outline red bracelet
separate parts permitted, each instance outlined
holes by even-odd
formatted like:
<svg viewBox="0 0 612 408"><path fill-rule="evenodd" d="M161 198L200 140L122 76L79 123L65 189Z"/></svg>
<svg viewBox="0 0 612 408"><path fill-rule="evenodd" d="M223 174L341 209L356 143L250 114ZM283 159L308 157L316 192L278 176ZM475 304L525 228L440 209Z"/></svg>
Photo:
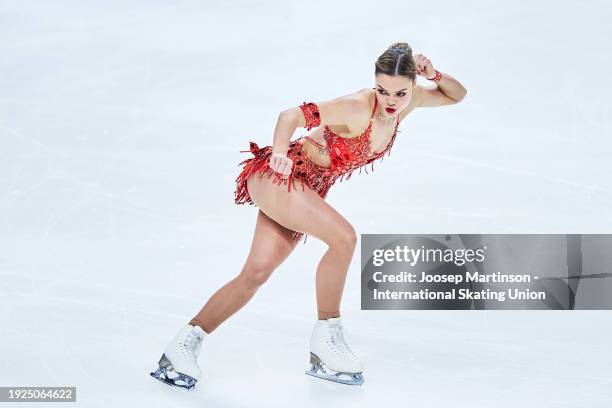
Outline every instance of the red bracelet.
<svg viewBox="0 0 612 408"><path fill-rule="evenodd" d="M441 79L442 75L438 70L435 70L436 74L433 78L427 78L428 80L433 81L439 81Z"/></svg>

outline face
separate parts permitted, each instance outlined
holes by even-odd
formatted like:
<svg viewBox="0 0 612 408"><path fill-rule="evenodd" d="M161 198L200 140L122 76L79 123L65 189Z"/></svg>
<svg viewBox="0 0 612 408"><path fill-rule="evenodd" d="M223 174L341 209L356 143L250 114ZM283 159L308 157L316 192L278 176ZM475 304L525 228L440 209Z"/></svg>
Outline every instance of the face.
<svg viewBox="0 0 612 408"><path fill-rule="evenodd" d="M417 81L400 75L392 76L380 73L376 77L376 96L378 100L381 116L392 117L398 116L403 109L407 107L412 99L414 87ZM396 109L391 113L387 108Z"/></svg>

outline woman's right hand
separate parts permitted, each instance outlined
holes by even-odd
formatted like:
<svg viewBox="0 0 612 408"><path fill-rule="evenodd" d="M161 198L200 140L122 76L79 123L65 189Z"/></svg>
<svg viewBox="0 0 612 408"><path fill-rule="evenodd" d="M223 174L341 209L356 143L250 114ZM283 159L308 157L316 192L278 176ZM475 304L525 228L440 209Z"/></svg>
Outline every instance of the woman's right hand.
<svg viewBox="0 0 612 408"><path fill-rule="evenodd" d="M270 168L276 172L282 174L283 178L287 178L291 173L293 167L293 163L292 159L288 158L286 154L278 153L272 153L270 160Z"/></svg>

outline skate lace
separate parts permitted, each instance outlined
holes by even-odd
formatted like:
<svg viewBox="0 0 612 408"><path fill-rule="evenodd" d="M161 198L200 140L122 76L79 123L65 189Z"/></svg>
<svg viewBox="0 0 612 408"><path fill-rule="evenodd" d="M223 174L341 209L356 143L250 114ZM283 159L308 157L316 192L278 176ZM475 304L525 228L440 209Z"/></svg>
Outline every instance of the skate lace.
<svg viewBox="0 0 612 408"><path fill-rule="evenodd" d="M197 357L199 355L201 347L202 342L202 338L196 334L193 331L189 333L188 334L185 339L184 344L193 355Z"/></svg>
<svg viewBox="0 0 612 408"><path fill-rule="evenodd" d="M358 358L353 351L349 346L348 341L350 337L348 333L341 324L340 324L330 326L332 343L336 345L340 350L340 351L353 357L354 358Z"/></svg>

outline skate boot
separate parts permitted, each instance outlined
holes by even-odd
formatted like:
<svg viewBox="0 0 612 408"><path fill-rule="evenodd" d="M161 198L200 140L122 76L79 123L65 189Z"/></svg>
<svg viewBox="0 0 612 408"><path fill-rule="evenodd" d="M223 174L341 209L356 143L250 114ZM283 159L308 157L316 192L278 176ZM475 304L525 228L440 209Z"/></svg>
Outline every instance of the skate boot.
<svg viewBox="0 0 612 408"><path fill-rule="evenodd" d="M306 372L306 374L325 379L351 385L361 385L364 381L362 374L364 366L360 359L355 355L348 344L346 332L343 328L340 317L318 320L313 331L310 342L310 359L311 369Z"/></svg>
<svg viewBox="0 0 612 408"><path fill-rule="evenodd" d="M151 372L150 375L164 383L190 389L196 384L201 375L201 371L197 362L197 358L200 352L201 344L204 337L207 333L203 329L198 326L193 326L189 324L182 328L166 348L159 362L159 366L155 372Z"/></svg>

